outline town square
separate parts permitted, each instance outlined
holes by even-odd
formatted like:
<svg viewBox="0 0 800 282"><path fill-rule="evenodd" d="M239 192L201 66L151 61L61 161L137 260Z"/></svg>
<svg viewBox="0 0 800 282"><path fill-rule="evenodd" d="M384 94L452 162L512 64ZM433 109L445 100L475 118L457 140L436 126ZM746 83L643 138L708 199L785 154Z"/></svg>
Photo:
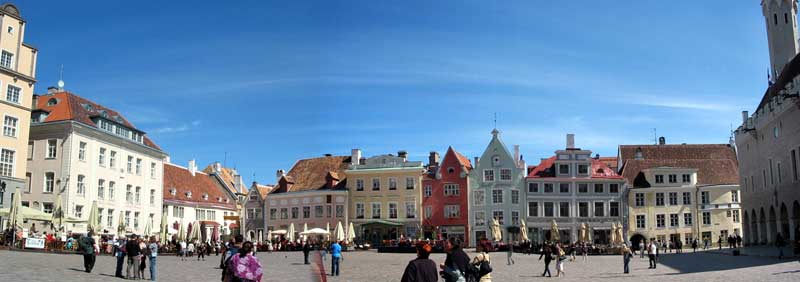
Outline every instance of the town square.
<svg viewBox="0 0 800 282"><path fill-rule="evenodd" d="M800 281L800 37L797 24L798 0L619 1L229 1L17 1L0 3L0 114L0 281L335 281L470 282L559 280L580 281Z"/></svg>

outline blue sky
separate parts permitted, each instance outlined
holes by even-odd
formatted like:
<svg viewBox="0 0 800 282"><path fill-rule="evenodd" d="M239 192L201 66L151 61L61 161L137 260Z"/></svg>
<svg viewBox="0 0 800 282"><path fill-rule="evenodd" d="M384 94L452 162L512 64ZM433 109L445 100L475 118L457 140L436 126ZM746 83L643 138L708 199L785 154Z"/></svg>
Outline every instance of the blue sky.
<svg viewBox="0 0 800 282"><path fill-rule="evenodd" d="M575 133L577 146L615 157L617 144L653 143L653 128L670 143L727 143L731 126L738 126L741 111L754 109L765 89L768 60L766 35L758 1L503 1L502 5L484 1L236 1L191 1L65 1L17 0L18 5L28 24L25 41L39 48L37 94L57 82L59 65L63 64L66 89L120 111L171 155L173 163L183 164L195 157L200 164L223 160L227 151L227 166L236 166L248 182L274 183L276 169L289 169L297 159L332 154L349 154L351 148L361 148L366 156L407 150L413 159L424 160L431 149L443 153L449 144L471 158L479 155L489 142L495 111L505 144L519 144L529 165L563 147L566 133Z"/></svg>

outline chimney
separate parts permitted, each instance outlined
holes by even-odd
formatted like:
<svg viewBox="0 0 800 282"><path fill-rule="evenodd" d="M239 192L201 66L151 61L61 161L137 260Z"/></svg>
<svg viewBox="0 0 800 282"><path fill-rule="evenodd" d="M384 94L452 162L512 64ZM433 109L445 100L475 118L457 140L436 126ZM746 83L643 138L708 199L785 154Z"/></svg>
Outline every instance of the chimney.
<svg viewBox="0 0 800 282"><path fill-rule="evenodd" d="M519 168L524 169L526 169L526 163L522 155L520 155L519 160Z"/></svg>
<svg viewBox="0 0 800 282"><path fill-rule="evenodd" d="M567 141L566 148L569 149L574 149L575 147L575 138L574 140L575 135L573 134L567 134Z"/></svg>
<svg viewBox="0 0 800 282"><path fill-rule="evenodd" d="M213 168L214 172L218 173L221 172L222 168L221 164L220 162L216 162L213 164Z"/></svg>
<svg viewBox="0 0 800 282"><path fill-rule="evenodd" d="M234 177L234 187L236 191L242 193L243 191L242 186L242 182L241 175L237 174L235 174Z"/></svg>
<svg viewBox="0 0 800 282"><path fill-rule="evenodd" d="M195 159L190 159L188 163L188 167L187 167L192 175L192 176L196 176L195 175L197 171L196 163Z"/></svg>
<svg viewBox="0 0 800 282"><path fill-rule="evenodd" d="M277 169L276 176L276 183L277 183L279 179L280 181L280 178L286 175L285 171L283 169L279 169L278 171Z"/></svg>
<svg viewBox="0 0 800 282"><path fill-rule="evenodd" d="M520 146L518 145L514 145L514 160L515 164L519 167L520 161L520 149L519 151Z"/></svg>
<svg viewBox="0 0 800 282"><path fill-rule="evenodd" d="M31 110L36 110L38 107L38 101L39 95L35 94L32 97L32 103Z"/></svg>
<svg viewBox="0 0 800 282"><path fill-rule="evenodd" d="M358 163L359 165L363 165L366 164L366 158L362 157L359 160L358 158Z"/></svg>
<svg viewBox="0 0 800 282"><path fill-rule="evenodd" d="M429 155L429 166L438 166L440 161L438 152L434 151L431 151Z"/></svg>
<svg viewBox="0 0 800 282"><path fill-rule="evenodd" d="M351 149L351 163L353 163L362 164L360 163L361 155L361 150L356 148L357 149Z"/></svg>
<svg viewBox="0 0 800 282"><path fill-rule="evenodd" d="M166 156L163 160L163 162L167 163L171 163L171 159L170 156Z"/></svg>
<svg viewBox="0 0 800 282"><path fill-rule="evenodd" d="M747 120L749 116L749 112L747 111L742 111L742 121L745 128L747 127Z"/></svg>
<svg viewBox="0 0 800 282"><path fill-rule="evenodd" d="M479 162L479 157L474 157L474 161L473 166L475 168L478 166Z"/></svg>
<svg viewBox="0 0 800 282"><path fill-rule="evenodd" d="M405 150L401 150L397 152L398 156L399 157L403 159L405 162L407 159L407 152Z"/></svg>
<svg viewBox="0 0 800 282"><path fill-rule="evenodd" d="M60 90L59 88L54 86L51 86L47 88L47 94L54 94L59 92Z"/></svg>
<svg viewBox="0 0 800 282"><path fill-rule="evenodd" d="M664 145L666 144L665 137L661 136L663 137L659 137L658 142L659 145Z"/></svg>

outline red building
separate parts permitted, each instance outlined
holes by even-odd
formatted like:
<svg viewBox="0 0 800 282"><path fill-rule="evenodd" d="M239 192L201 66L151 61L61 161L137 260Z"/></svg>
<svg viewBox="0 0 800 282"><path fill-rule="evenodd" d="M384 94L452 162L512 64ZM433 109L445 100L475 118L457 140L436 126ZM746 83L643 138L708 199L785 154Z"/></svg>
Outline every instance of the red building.
<svg viewBox="0 0 800 282"><path fill-rule="evenodd" d="M470 232L468 221L469 211L468 176L473 167L468 158L456 152L453 148L449 147L443 159L439 164L439 155L436 151L430 153L427 171L422 181L423 189L422 193L423 219L423 233L425 238L435 239L439 238L458 237L464 242L468 242Z"/></svg>

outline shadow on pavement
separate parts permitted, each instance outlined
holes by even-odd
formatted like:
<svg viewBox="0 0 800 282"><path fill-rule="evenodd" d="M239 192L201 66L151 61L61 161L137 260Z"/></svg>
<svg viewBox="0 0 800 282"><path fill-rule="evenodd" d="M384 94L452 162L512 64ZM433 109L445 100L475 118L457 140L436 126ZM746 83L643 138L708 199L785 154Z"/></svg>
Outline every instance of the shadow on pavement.
<svg viewBox="0 0 800 282"><path fill-rule="evenodd" d="M750 256L734 256L717 254L702 252L696 253L668 254L660 255L658 262L661 265L676 269L680 273L675 273L670 275L718 271L725 271L723 270L746 268L783 263L787 260L779 260L774 258Z"/></svg>

